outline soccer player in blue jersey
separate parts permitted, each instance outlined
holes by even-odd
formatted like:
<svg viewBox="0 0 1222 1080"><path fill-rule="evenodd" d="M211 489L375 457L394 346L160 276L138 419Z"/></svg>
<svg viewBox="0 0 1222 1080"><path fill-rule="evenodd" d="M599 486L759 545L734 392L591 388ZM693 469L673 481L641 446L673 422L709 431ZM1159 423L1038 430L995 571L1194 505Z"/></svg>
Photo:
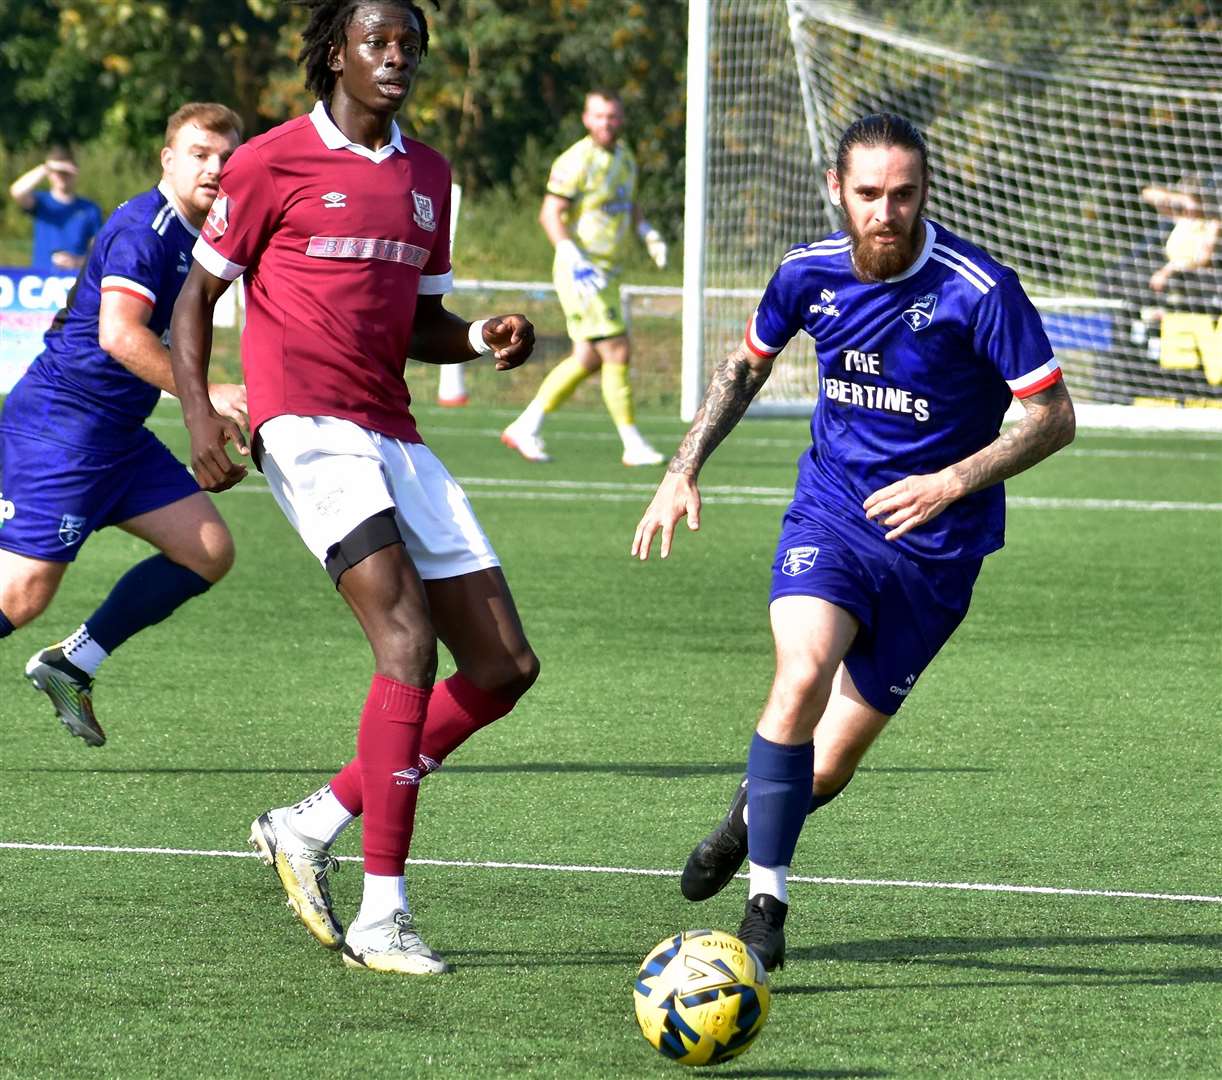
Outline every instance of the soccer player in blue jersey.
<svg viewBox="0 0 1222 1080"><path fill-rule="evenodd" d="M160 550L125 573L96 612L66 639L33 655L24 672L34 686L48 695L63 725L91 746L106 741L92 707L93 678L101 663L130 636L159 621L222 578L233 562L233 540L218 511L188 471L144 425L162 391L175 392L167 343L172 309L191 264L191 250L217 191L220 168L240 142L240 119L229 108L213 103L190 103L173 114L167 126L160 183L118 207L97 236L84 269L45 338L45 348L8 395L0 415L0 639L42 614L86 539L97 529L115 524ZM217 412L245 424L245 388L238 384L213 384L209 393Z"/></svg>
<svg viewBox="0 0 1222 1080"><path fill-rule="evenodd" d="M784 517L773 567L770 616L777 657L773 684L749 750L746 775L723 821L691 852L680 883L686 897L701 901L719 892L749 858L748 904L738 933L770 970L783 963L788 871L806 816L844 790L865 753L964 616L983 557L1003 545L1005 479L1031 467L1073 440L1074 410L1040 318L1012 271L924 215L930 175L925 140L909 121L892 114L872 114L844 131L826 182L845 229L815 243L794 247L783 257L747 327L745 339L715 370L699 411L636 530L631 553L643 561L659 531L661 557L668 557L679 518L696 530L700 522L699 470L768 378L775 357L799 330L815 338L821 393L811 421L813 444L799 460L795 495ZM1002 433L1002 418L1013 396L1023 405L1024 417Z"/></svg>

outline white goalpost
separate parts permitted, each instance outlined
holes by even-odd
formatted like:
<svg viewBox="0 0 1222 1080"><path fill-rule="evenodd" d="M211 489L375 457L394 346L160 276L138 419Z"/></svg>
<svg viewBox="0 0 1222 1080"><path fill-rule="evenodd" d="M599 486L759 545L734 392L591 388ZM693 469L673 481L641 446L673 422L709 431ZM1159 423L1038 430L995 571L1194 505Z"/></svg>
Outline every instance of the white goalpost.
<svg viewBox="0 0 1222 1080"><path fill-rule="evenodd" d="M913 24L902 4L885 21L863 13L869 6L819 0L691 0L689 38L682 415L694 416L710 370L736 344L769 276L788 246L817 239L840 226L822 180L844 126L870 111L894 111L910 117L929 139L934 179L928 213L1017 270L1042 314L1085 425L1222 430L1222 236L1210 255L1208 222L1222 215L1222 33L1163 27L1155 16L1115 28L1084 10L1051 8L1035 28L1005 31L980 14L970 25ZM808 413L818 392L813 345L803 334L786 348L751 412Z"/></svg>

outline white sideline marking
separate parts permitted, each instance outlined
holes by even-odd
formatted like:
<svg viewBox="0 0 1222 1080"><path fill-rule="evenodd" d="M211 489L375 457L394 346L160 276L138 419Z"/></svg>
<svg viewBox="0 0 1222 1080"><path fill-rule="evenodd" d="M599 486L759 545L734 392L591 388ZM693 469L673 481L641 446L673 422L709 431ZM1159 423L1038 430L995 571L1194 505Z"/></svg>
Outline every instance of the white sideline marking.
<svg viewBox="0 0 1222 1080"><path fill-rule="evenodd" d="M897 879L861 879L792 875L787 880L792 883L949 890L1175 901L1184 902L1222 903L1222 896L1107 890L960 882L928 882ZM408 859L409 865L470 869L499 869L660 877L678 877L679 871L641 868L516 862L425 859ZM148 847L0 842L0 849L58 852L171 855L228 858L257 858L254 851L237 851ZM340 862L362 862L360 856L339 856ZM746 879L747 875L739 873L738 878Z"/></svg>
<svg viewBox="0 0 1222 1080"><path fill-rule="evenodd" d="M563 501L600 501L645 503L656 487L656 483L649 483L477 477L457 477L458 482L472 494L482 499L494 498ZM1139 500L1008 496L1007 505L1010 509L1134 511L1143 512L1222 512L1222 503L1197 501L1143 501ZM792 488L744 487L710 485L700 490L705 502L712 505L786 506L792 498ZM249 481L231 490L249 493L268 493L267 483L258 477L252 485Z"/></svg>
<svg viewBox="0 0 1222 1080"><path fill-rule="evenodd" d="M1215 451L1183 451L1148 449L1071 447L1057 451L1057 457L1122 458L1186 461L1222 461L1222 453ZM734 446L779 447L798 451L810 440L806 431L794 438L764 437L751 435L739 428L732 437ZM424 436L469 436L498 441L502 428L472 428L428 423L426 419L420 425ZM620 437L613 431L566 431L555 433L558 441L614 442ZM676 425L672 433L661 433L654 427L648 434L653 439L664 446L672 439L676 444L685 429ZM183 428L182 419L154 416L145 421L150 426ZM1166 432L1125 431L1124 437L1164 437ZM519 414L514 410L491 410L512 418ZM1190 432L1193 436L1208 437L1216 433Z"/></svg>

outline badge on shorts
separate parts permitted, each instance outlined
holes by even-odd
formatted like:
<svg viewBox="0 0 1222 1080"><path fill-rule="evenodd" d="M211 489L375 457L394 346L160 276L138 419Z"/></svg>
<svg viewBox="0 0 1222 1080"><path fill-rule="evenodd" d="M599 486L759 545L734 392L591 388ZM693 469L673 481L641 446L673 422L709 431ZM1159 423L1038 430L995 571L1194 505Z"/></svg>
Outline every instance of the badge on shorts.
<svg viewBox="0 0 1222 1080"><path fill-rule="evenodd" d="M436 222L432 200L430 196L411 191L414 207L413 217L416 224L424 230L432 232L436 231Z"/></svg>
<svg viewBox="0 0 1222 1080"><path fill-rule="evenodd" d="M81 531L85 524L85 518L67 514L62 517L58 535L64 546L71 546L81 541Z"/></svg>
<svg viewBox="0 0 1222 1080"><path fill-rule="evenodd" d="M787 550L781 568L783 573L789 576L797 576L808 571L813 567L819 551L819 547L811 546L799 546Z"/></svg>

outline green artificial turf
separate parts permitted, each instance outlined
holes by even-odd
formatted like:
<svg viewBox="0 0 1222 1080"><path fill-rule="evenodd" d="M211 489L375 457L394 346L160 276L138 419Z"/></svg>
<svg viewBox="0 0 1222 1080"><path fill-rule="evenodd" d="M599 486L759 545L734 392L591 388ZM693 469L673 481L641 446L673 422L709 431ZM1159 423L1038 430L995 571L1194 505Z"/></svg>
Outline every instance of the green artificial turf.
<svg viewBox="0 0 1222 1080"><path fill-rule="evenodd" d="M421 430L466 488L502 559L543 672L515 713L470 740L422 790L408 889L426 939L456 966L452 976L412 979L347 971L293 920L269 871L242 853L252 817L314 790L349 756L372 663L357 625L256 477L216 500L237 537L238 563L224 583L118 651L99 676L94 702L111 739L99 750L66 736L20 673L29 654L77 627L144 546L114 529L92 538L41 621L0 642L0 842L45 848L0 847L0 1077L622 1077L679 1075L635 1030L631 989L637 963L661 937L698 925L735 929L745 892L740 881L703 906L680 898L676 870L731 797L773 668L766 604L772 548L806 426L798 421L745 421L708 464L703 529L679 535L670 561L629 559L632 532L662 469L624 470L610 423L598 407L563 409L546 430L554 463L531 467L496 440L513 411L476 405L459 411L420 406ZM1007 548L986 560L971 614L869 755L850 789L808 824L792 870L803 879L792 886L787 967L774 976L772 1014L755 1047L716 1074L740 1077L1209 1077L1222 1070L1222 885L1218 876L1222 603L1222 439L1083 432L1068 451L1012 482ZM361 887L357 828L340 838L334 892L341 919L354 915ZM673 449L685 426L658 412L640 423L659 448ZM173 404L158 408L154 429L181 454L186 442ZM1083 894L1093 891L1210 896L1215 902ZM1049 893L965 890L955 883L1059 889ZM156 849L148 852L68 851L66 845ZM1215 509L1141 509L1153 501Z"/></svg>

